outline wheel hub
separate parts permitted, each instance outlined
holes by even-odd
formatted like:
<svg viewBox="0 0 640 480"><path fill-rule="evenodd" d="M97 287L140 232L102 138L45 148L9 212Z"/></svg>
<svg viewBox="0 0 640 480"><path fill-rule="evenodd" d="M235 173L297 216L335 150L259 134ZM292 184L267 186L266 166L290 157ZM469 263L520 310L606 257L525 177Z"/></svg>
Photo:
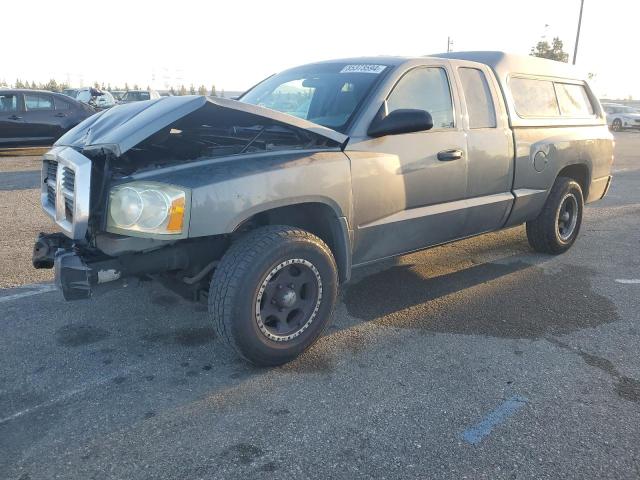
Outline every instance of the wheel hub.
<svg viewBox="0 0 640 480"><path fill-rule="evenodd" d="M295 291L291 288L287 287L283 289L279 284L279 292L275 296L275 300L277 305L282 308L290 308L295 304L297 300L297 296Z"/></svg>

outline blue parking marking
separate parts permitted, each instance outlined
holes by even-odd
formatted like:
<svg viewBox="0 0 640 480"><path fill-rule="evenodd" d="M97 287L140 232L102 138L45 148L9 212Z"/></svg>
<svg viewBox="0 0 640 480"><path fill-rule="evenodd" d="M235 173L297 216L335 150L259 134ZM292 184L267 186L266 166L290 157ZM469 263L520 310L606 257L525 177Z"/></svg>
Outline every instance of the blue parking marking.
<svg viewBox="0 0 640 480"><path fill-rule="evenodd" d="M482 421L466 430L462 434L462 438L467 442L474 445L479 443L485 437L490 434L493 429L504 422L521 408L529 401L526 398L516 395L505 401L495 409L486 415Z"/></svg>

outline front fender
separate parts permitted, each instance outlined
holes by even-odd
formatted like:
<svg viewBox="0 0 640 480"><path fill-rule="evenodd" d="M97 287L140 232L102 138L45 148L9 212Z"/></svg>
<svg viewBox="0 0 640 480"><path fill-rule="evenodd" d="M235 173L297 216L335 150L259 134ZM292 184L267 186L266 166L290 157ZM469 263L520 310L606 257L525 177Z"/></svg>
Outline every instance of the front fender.
<svg viewBox="0 0 640 480"><path fill-rule="evenodd" d="M200 177L200 184L192 187L192 204L189 237L197 237L232 233L241 223L257 213L279 207L304 203L324 203L333 209L337 217L345 217L350 224L352 214L351 185L349 160L342 151L319 151L310 153L287 154L287 155L237 159L233 164L209 173L210 183L203 182L203 177L207 172L191 172Z"/></svg>

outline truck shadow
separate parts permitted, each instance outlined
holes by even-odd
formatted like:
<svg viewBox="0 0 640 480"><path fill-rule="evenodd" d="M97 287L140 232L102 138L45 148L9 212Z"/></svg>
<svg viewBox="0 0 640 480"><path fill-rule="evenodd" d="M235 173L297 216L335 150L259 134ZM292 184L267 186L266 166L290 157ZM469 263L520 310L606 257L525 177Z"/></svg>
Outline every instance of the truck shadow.
<svg viewBox="0 0 640 480"><path fill-rule="evenodd" d="M399 265L363 278L349 287L344 294L344 302L349 314L356 318L381 325L425 330L436 333L448 333L497 337L538 339L550 334L564 334L618 320L619 316L612 301L594 292L590 280L594 273L586 267L562 264L551 271L539 265L544 260L524 261L522 256L515 255L496 262L482 263L460 270L433 276L428 264Z"/></svg>

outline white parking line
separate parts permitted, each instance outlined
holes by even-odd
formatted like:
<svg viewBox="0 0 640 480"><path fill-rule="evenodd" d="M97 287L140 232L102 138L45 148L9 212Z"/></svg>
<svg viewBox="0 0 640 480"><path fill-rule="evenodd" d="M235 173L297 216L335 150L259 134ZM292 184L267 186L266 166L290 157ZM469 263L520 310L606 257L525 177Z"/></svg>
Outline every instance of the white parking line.
<svg viewBox="0 0 640 480"><path fill-rule="evenodd" d="M625 284L640 284L640 279L616 279L615 281L618 283Z"/></svg>
<svg viewBox="0 0 640 480"><path fill-rule="evenodd" d="M69 391L62 394L57 397L43 403L24 409L6 417L0 419L0 425L1 425L15 419L43 408L48 407L67 400L75 396L83 393L93 388L109 383L119 377L127 376L131 373L132 369L128 369L108 377L99 379L81 386L81 387Z"/></svg>
<svg viewBox="0 0 640 480"><path fill-rule="evenodd" d="M22 298L41 294L50 292L56 290L57 288L54 284L50 283L46 283L44 284L34 284L17 287L15 289L30 289L30 290L4 296L0 296L0 303L8 302Z"/></svg>

